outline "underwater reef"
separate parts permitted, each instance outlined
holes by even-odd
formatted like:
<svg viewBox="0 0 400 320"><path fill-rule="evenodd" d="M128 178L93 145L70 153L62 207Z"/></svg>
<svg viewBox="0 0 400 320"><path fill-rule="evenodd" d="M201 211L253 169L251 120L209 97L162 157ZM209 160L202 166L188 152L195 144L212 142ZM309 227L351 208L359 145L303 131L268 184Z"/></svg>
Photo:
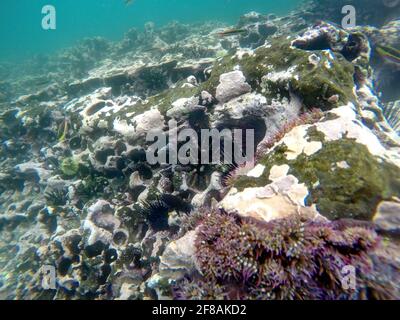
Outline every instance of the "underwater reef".
<svg viewBox="0 0 400 320"><path fill-rule="evenodd" d="M371 16L369 10L380 10L381 1L371 1L375 6L364 6L358 27L343 29L334 23L331 13L320 9L330 1L310 1L307 6L284 17L251 12L241 17L235 26L213 23L182 24L174 22L159 28L149 21L142 30L130 29L121 41L113 42L100 38L85 39L73 47L51 56L40 56L19 65L0 66L0 299L108 300L151 299L344 299L400 299L400 149L399 126L400 109L399 74L400 25L393 8ZM253 129L255 133L255 150L252 164L150 164L145 153L151 144L145 139L149 130L160 129L168 135L170 120L175 120L179 129ZM43 266L56 268L55 288L43 289ZM355 269L355 286L344 285L344 270L350 266Z"/></svg>

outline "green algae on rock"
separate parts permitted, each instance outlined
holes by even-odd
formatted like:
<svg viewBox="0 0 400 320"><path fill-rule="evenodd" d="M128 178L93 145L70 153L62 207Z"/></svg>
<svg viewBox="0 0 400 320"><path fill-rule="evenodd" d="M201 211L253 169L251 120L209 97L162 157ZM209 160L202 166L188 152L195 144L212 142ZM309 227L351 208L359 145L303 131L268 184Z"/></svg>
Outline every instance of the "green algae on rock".
<svg viewBox="0 0 400 320"><path fill-rule="evenodd" d="M67 177L73 177L77 175L79 170L79 162L78 162L71 157L70 158L66 158L61 162L60 169L63 175Z"/></svg>
<svg viewBox="0 0 400 320"><path fill-rule="evenodd" d="M242 71L252 90L266 96L267 102L280 101L290 101L293 95L297 97L307 109L319 108L323 110L328 110L342 104L356 101L353 91L354 85L354 66L339 53L334 54L328 51L310 52L292 47L290 40L281 38L271 40L271 43L254 50L244 50L232 55L228 55L215 63L208 79L197 85L186 86L184 80L177 82L175 86L149 98L126 104L122 106L114 105L115 112L111 113L100 110L88 117L93 132L104 132L100 126L111 130L115 119L129 122L129 116L138 115L156 108L165 117L178 99L196 97L201 101L202 92L206 92L215 97L221 76L236 70ZM111 109L104 104L102 109L107 110ZM97 114L102 114L101 120ZM104 97L105 102L110 98Z"/></svg>
<svg viewBox="0 0 400 320"><path fill-rule="evenodd" d="M344 104L356 100L353 93L354 83L354 66L339 54L333 54L327 51L308 52L291 46L291 42L285 39L279 38L253 51L245 51L241 53L226 57L215 64L210 79L202 85L204 90L214 93L221 74L238 69L242 70L248 82L254 90L261 91L268 99L275 99L279 97L290 97L289 93L290 89L301 98L306 107L328 109L334 107L340 102ZM316 62L310 59L312 55L316 57ZM338 95L338 100L329 99Z"/></svg>
<svg viewBox="0 0 400 320"><path fill-rule="evenodd" d="M371 155L365 146L357 143L350 139L342 139L342 140L325 143L321 150L311 156L301 155L291 165L291 172L309 187L310 195L307 201L309 205L315 203L320 213L331 219L336 219L345 217L359 219L371 220L380 201L400 196L400 169L394 165Z"/></svg>
<svg viewBox="0 0 400 320"><path fill-rule="evenodd" d="M233 186L239 190L269 185L272 167L286 165L288 169L288 173L296 177L299 181L307 186L309 195L306 201L308 205L316 204L319 212L330 219L351 218L371 220L379 203L383 200L399 197L400 191L400 168L397 154L390 153L384 148L374 134L357 119L354 107L350 104L333 110L316 123L300 125L285 133L283 137L261 156L257 163L266 167L264 173L258 178L247 176L239 176Z"/></svg>

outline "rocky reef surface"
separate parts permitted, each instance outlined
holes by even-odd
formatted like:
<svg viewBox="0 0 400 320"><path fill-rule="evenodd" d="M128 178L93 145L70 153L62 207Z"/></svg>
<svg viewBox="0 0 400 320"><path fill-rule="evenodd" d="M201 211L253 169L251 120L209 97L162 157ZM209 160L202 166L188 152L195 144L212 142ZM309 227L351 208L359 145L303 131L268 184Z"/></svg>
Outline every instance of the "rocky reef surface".
<svg viewBox="0 0 400 320"><path fill-rule="evenodd" d="M398 69L387 65L377 53L377 45L398 47L400 40L399 25L397 20L373 22L366 17L364 23L374 25L345 30L322 20L309 24L314 17L310 11L279 17L252 12L242 17L231 35L227 35L226 26L214 23L191 25L173 23L158 29L152 23L146 24L144 31L130 30L120 42L112 43L100 38L86 39L77 46L51 57L38 57L22 66L0 66L0 139L0 298L10 299L400 299L399 285L400 187L399 91L390 83L399 76ZM243 165L174 165L150 164L146 158L146 133L153 129L161 129L168 133L170 120L176 120L179 129L255 129L255 160ZM47 290L42 288L43 266L54 266L56 271L56 286ZM343 270L350 266L356 269L356 287L343 286ZM322 1L312 2L315 10Z"/></svg>

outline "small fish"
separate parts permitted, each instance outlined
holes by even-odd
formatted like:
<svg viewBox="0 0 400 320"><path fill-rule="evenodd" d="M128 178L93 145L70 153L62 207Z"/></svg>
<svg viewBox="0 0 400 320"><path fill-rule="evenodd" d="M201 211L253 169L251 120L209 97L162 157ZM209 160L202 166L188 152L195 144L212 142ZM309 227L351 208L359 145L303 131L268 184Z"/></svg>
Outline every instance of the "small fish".
<svg viewBox="0 0 400 320"><path fill-rule="evenodd" d="M133 4L135 0L124 0L126 6L127 5L128 6Z"/></svg>
<svg viewBox="0 0 400 320"><path fill-rule="evenodd" d="M240 34L247 33L247 30L245 29L237 29L233 28L235 29L230 29L220 32L218 32L218 35L221 37L236 35Z"/></svg>
<svg viewBox="0 0 400 320"><path fill-rule="evenodd" d="M393 64L400 66L400 50L397 49L392 47L388 46L377 45L376 50L377 53L386 61Z"/></svg>
<svg viewBox="0 0 400 320"><path fill-rule="evenodd" d="M142 52L149 53L155 53L160 52L158 53L163 53L168 50L167 49L167 48L151 47L147 48L146 48L142 50Z"/></svg>
<svg viewBox="0 0 400 320"><path fill-rule="evenodd" d="M68 132L68 120L65 118L63 122L60 126L58 132L58 141L60 142L64 142L66 139Z"/></svg>

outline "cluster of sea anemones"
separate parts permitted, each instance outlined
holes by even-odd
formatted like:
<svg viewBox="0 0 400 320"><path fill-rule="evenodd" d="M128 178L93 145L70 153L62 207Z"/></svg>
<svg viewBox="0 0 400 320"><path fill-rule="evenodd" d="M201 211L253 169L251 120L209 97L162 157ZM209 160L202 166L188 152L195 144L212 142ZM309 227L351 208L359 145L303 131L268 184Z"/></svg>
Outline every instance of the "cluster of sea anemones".
<svg viewBox="0 0 400 320"><path fill-rule="evenodd" d="M202 276L197 275L192 282L187 279L177 286L180 296L185 298L248 299L348 299L359 298L365 295L369 297L389 298L395 295L395 289L390 282L390 275L385 279L375 277L376 269L381 267L384 260L379 257L377 249L381 246L380 238L372 228L350 221L331 222L324 220L314 220L300 215L271 221L267 223L250 218L242 218L235 214L218 211L208 216L197 229L196 250L196 261ZM342 283L346 280L345 272L350 267L354 269L356 286L350 288ZM196 291L196 297L190 295Z"/></svg>

